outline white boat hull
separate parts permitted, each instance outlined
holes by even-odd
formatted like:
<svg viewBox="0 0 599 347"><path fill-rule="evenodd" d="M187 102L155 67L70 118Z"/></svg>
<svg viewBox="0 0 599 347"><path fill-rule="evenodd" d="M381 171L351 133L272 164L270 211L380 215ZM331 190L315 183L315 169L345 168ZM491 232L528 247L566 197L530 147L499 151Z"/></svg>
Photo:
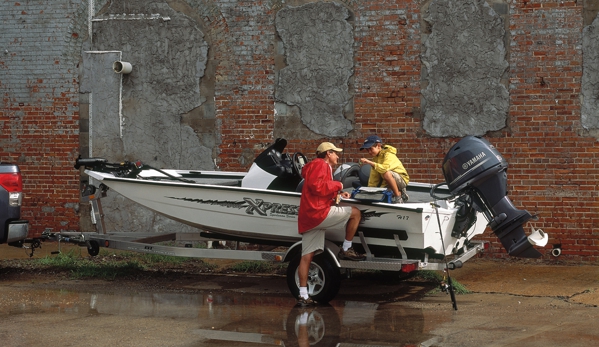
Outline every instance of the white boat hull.
<svg viewBox="0 0 599 347"><path fill-rule="evenodd" d="M167 176L157 172L145 173L145 176L160 177L164 180L152 180L140 178L121 178L108 173L86 170L87 174L129 199L169 218L197 228L241 239L289 244L302 240L297 231L297 219L300 197L300 193L231 186L225 185L229 177L239 177L242 173L212 172L194 172L195 175L211 176L206 182L220 182L220 184L187 183L163 179ZM353 205L362 211L363 219L358 230L363 232L366 242L373 252L399 252L396 239L406 251L425 252L431 255L448 255L459 250L466 241L479 234L483 233L487 223L481 214L466 236L453 237L452 233L457 211L451 202L439 201L438 216L430 202L418 202L401 204L365 203L352 199L343 199L340 205ZM344 230L331 230L326 233L327 239L336 243L343 242ZM189 171L166 170L171 175L182 177ZM353 243L360 244L358 235Z"/></svg>

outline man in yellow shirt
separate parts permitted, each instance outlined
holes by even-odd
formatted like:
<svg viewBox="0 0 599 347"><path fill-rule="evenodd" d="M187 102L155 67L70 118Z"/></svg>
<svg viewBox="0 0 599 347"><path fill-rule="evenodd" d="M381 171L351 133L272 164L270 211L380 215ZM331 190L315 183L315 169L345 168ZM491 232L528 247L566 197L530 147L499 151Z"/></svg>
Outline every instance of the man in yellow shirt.
<svg viewBox="0 0 599 347"><path fill-rule="evenodd" d="M373 156L372 160L361 158L360 160L362 164L367 164L372 166L370 173L368 184L369 187L388 187L394 194L393 203L406 203L409 197L406 192L406 188L409 181L409 176L401 161L397 158L397 149L389 145L384 145L381 138L376 135L370 135L364 142L360 150L366 149L369 154Z"/></svg>

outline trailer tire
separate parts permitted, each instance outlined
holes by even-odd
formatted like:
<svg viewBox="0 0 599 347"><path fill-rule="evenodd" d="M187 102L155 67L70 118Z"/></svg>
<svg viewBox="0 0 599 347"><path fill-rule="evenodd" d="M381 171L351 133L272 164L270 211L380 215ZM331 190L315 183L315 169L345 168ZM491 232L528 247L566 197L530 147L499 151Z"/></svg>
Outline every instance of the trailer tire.
<svg viewBox="0 0 599 347"><path fill-rule="evenodd" d="M93 257L99 254L99 243L96 241L89 241L87 245L88 254Z"/></svg>
<svg viewBox="0 0 599 347"><path fill-rule="evenodd" d="M323 305L314 310L307 310L302 307L293 307L287 317L286 326L287 338L284 342L284 346L292 347L296 347L300 346L300 339L308 340L311 347L333 347L338 346L341 325L339 315L333 306L327 305ZM303 337L300 327L301 315L307 315L306 328L303 332Z"/></svg>
<svg viewBox="0 0 599 347"><path fill-rule="evenodd" d="M336 296L340 288L341 273L339 269L331 259L329 255L324 252L313 257L310 267L308 277L308 290L311 298L321 304L326 304ZM291 261L288 266L286 276L289 289L295 298L299 298L299 284L298 269L301 258L301 254L297 254Z"/></svg>

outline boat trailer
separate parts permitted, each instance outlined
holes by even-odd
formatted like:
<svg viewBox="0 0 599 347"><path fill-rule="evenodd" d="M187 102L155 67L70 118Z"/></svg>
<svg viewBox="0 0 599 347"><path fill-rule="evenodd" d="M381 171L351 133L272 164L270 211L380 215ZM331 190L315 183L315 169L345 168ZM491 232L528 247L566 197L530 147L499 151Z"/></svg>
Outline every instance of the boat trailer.
<svg viewBox="0 0 599 347"><path fill-rule="evenodd" d="M42 235L43 240L58 241L60 250L60 242L76 244L87 249L90 256L97 256L101 248L114 249L158 255L195 258L258 261L265 261L277 263L289 262L287 273L287 283L293 295L297 296L298 284L297 269L301 255L301 241L288 245L270 245L268 251L260 250L238 250L239 242L230 236L223 238L218 234L207 231L176 233L107 232L104 223L101 198L106 196L107 187L102 185L99 190L83 189L80 202L90 203L92 208L92 221L96 227L96 232L55 232L45 231ZM365 251L366 259L362 261L339 260L336 256L340 246L326 240L325 252L314 257L310 270L309 293L323 303L332 300L339 290L341 274L351 278L351 269L370 270L378 270L396 274L400 278L406 278L419 270L445 271L450 284L441 283L441 290L449 290L456 309L455 300L448 271L462 267L464 262L481 253L488 247L488 243L483 241L470 241L469 246L464 246L461 254L452 256L448 259L430 259L425 252L422 259L408 259L398 235L394 235L395 243L403 258L377 258L370 250L363 234L360 230L358 234L361 244ZM193 244L200 241L215 243L222 241L235 241L235 249L209 248L194 248ZM174 241L175 246L160 244Z"/></svg>

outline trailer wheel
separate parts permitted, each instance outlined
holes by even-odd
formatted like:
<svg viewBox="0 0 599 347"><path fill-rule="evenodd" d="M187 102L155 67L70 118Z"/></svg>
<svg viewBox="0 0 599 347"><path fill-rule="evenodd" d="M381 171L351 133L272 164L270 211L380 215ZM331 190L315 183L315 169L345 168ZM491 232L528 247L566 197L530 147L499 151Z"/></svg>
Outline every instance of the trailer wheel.
<svg viewBox="0 0 599 347"><path fill-rule="evenodd" d="M96 241L89 241L87 244L87 246L88 254L93 257L99 254L99 243Z"/></svg>
<svg viewBox="0 0 599 347"><path fill-rule="evenodd" d="M321 304L326 304L336 296L340 288L341 273L338 267L333 262L326 253L322 253L314 257L310 265L308 276L308 291L311 298ZM298 253L288 265L286 277L288 286L293 296L299 298L299 284L298 269L301 257Z"/></svg>
<svg viewBox="0 0 599 347"><path fill-rule="evenodd" d="M339 345L338 343L341 326L339 316L335 308L329 305L323 305L311 310L307 310L302 307L293 307L288 315L286 324L287 338L284 342L285 346L293 347L302 346L321 347L334 347ZM300 321L305 314L305 323L303 327Z"/></svg>

